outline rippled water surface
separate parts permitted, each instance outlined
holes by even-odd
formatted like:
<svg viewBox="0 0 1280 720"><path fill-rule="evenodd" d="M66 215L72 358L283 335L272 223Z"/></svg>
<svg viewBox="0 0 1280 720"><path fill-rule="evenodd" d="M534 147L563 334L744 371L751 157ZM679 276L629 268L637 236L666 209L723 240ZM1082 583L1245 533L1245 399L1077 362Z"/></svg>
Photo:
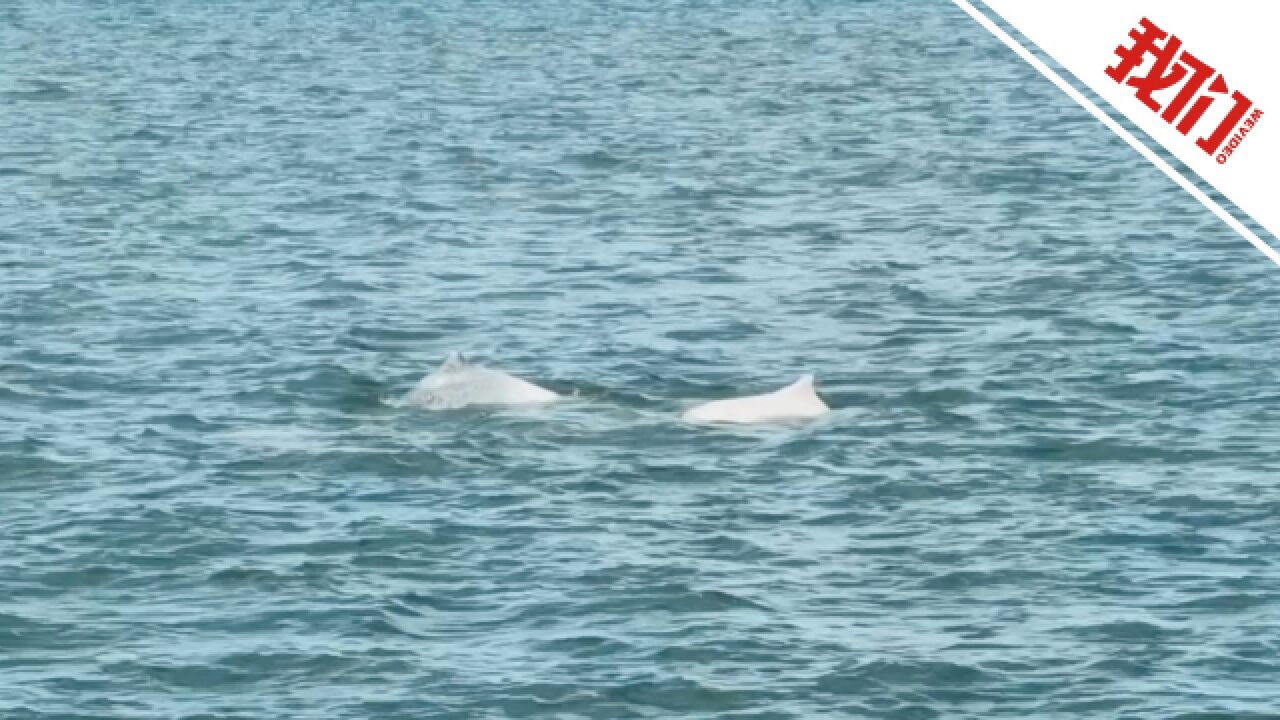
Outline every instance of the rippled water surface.
<svg viewBox="0 0 1280 720"><path fill-rule="evenodd" d="M1275 267L947 2L344 2L112 2L15 0L0 11L0 718L705 718L1276 717L1280 683L1280 599ZM397 400L454 349L571 396L541 410L424 412ZM834 413L818 423L735 430L685 427L676 417L691 402L779 387L811 370Z"/></svg>

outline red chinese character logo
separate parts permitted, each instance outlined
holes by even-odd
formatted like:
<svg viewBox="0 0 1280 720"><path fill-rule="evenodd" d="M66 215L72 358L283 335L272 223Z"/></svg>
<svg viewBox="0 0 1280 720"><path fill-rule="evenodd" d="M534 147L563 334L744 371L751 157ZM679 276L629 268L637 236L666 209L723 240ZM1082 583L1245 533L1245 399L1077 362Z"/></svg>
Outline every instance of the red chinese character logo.
<svg viewBox="0 0 1280 720"><path fill-rule="evenodd" d="M1107 75L1117 82L1136 88L1136 97L1153 111L1161 112L1161 104L1151 94L1183 83L1175 96L1164 107L1160 117L1171 124L1181 116L1175 127L1182 135L1187 135L1205 113L1217 97L1226 95L1229 89L1225 78L1212 67L1185 50L1180 39L1165 32L1145 17L1140 20L1140 28L1130 29L1129 36L1133 41L1132 47L1116 46L1115 53L1120 61L1106 69ZM1252 102L1240 91L1233 91L1230 97L1235 104L1209 136L1197 139L1196 144L1209 155L1215 154L1252 106ZM1144 76L1134 73L1146 60L1149 55L1154 61ZM1206 93L1197 96L1211 78ZM1221 156L1218 162L1226 162Z"/></svg>

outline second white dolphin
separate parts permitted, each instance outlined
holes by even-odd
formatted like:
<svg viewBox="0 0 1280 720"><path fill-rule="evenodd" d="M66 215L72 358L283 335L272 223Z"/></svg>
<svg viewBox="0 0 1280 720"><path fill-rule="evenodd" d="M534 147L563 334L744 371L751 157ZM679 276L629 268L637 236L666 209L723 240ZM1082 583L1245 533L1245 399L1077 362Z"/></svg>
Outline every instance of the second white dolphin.
<svg viewBox="0 0 1280 720"><path fill-rule="evenodd" d="M813 374L806 374L790 385L770 393L713 401L693 407L683 413L682 419L688 422L701 423L763 423L789 420L817 418L829 412L829 408L816 393Z"/></svg>
<svg viewBox="0 0 1280 720"><path fill-rule="evenodd" d="M454 409L473 405L506 406L536 405L554 402L560 397L554 392L499 370L485 367L468 362L459 353L451 353L439 368L422 379L404 399L406 404L433 410Z"/></svg>

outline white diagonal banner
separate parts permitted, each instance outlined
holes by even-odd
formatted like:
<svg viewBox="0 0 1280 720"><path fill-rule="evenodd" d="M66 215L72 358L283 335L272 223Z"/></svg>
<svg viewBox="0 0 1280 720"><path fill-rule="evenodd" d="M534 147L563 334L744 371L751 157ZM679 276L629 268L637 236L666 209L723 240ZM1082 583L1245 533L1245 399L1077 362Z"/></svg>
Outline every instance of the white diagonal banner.
<svg viewBox="0 0 1280 720"><path fill-rule="evenodd" d="M1196 0L984 0L981 10L966 0L956 0L958 5L1081 104L1279 265L1280 254L1114 120L1107 110L1122 115L1274 237L1280 237L1280 116L1280 91L1280 44L1273 40L1280 21L1280 3L1275 0L1236 1L1227 5ZM997 15L1111 107L1099 108L1000 27L986 13Z"/></svg>

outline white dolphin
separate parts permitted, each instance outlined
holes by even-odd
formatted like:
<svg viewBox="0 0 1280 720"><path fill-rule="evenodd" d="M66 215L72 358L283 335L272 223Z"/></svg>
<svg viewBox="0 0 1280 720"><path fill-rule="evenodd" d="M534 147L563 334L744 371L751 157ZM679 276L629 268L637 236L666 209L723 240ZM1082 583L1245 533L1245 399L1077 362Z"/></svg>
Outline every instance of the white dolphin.
<svg viewBox="0 0 1280 720"><path fill-rule="evenodd" d="M556 393L504 372L471 363L455 352L450 354L438 369L424 377L405 397L406 404L433 410L454 409L474 405L503 406L533 405L550 403L560 398Z"/></svg>
<svg viewBox="0 0 1280 720"><path fill-rule="evenodd" d="M683 413L682 420L695 423L763 423L797 419L810 419L819 417L829 412L829 408L816 393L813 374L805 374L792 384L770 393L713 401L693 407Z"/></svg>

